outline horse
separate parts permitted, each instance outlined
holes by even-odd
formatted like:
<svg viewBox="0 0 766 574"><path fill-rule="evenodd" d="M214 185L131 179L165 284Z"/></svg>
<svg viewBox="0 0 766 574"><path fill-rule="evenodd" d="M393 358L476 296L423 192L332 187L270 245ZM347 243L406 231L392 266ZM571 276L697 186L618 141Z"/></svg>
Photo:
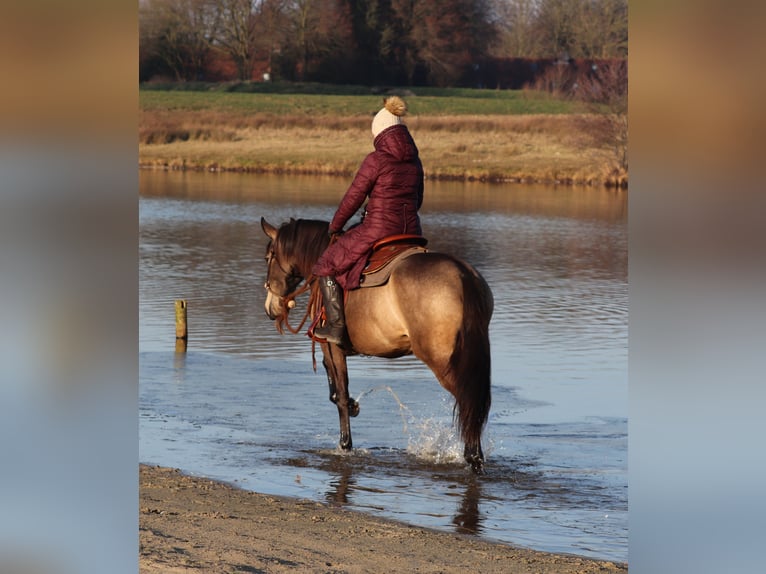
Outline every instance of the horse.
<svg viewBox="0 0 766 574"><path fill-rule="evenodd" d="M386 283L380 286L353 289L346 292L345 317L350 348L313 339L320 344L332 402L337 406L340 422L340 449L352 449L350 418L359 415L359 404L349 396L347 357L355 354L388 358L394 358L412 354L428 366L442 387L454 396L453 418L464 444L464 458L476 475L484 473L484 456L481 445L481 436L486 425L491 404L491 373L489 325L494 305L493 295L485 279L469 264L449 254L426 251L409 255L397 264ZM261 217L261 227L269 239L265 256L267 269L265 311L281 333L284 324L297 334L309 316L315 317L320 311L319 288L311 271L314 264L329 244L329 222L294 218L277 228ZM311 293L305 316L296 330L288 326L288 314L295 306L295 297L307 291Z"/></svg>

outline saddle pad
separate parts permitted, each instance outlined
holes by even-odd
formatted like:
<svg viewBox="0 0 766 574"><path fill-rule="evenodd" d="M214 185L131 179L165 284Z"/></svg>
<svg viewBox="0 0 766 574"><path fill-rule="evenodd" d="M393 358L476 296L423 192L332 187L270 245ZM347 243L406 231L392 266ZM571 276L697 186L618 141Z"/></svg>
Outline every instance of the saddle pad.
<svg viewBox="0 0 766 574"><path fill-rule="evenodd" d="M403 244L399 245L391 245L378 250L373 253L368 264L363 271L360 282L360 287L375 287L385 284L388 280L397 263L410 256L416 253L424 253L428 251L425 247L409 244Z"/></svg>
<svg viewBox="0 0 766 574"><path fill-rule="evenodd" d="M368 259L367 263L362 271L362 275L375 273L388 264L401 253L416 246L411 243L395 243L380 247L376 247Z"/></svg>

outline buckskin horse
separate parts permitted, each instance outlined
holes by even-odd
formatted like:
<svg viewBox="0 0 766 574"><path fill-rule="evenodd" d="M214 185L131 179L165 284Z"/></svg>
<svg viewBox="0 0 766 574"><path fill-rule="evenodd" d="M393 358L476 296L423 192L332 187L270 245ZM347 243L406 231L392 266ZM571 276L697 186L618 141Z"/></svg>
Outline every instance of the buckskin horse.
<svg viewBox="0 0 766 574"><path fill-rule="evenodd" d="M457 258L446 254L422 250L404 257L392 268L388 280L381 286L353 289L346 293L345 316L351 348L345 348L316 339L320 343L330 391L330 400L337 405L340 421L340 449L352 449L350 418L359 415L359 404L349 396L347 356L356 354L389 358L413 354L429 367L439 382L455 398L454 419L464 444L464 458L476 474L483 473L484 457L481 445L481 435L486 424L491 404L489 324L493 310L493 295L485 280L474 268ZM265 256L267 267L265 311L281 333L284 324L294 333L298 333L309 316L315 317L320 313L319 290L311 273L312 267L329 243L327 221L293 219L277 228L261 218L261 227L269 239ZM288 314L295 305L295 297L307 291L311 292L303 322L294 330L287 321Z"/></svg>

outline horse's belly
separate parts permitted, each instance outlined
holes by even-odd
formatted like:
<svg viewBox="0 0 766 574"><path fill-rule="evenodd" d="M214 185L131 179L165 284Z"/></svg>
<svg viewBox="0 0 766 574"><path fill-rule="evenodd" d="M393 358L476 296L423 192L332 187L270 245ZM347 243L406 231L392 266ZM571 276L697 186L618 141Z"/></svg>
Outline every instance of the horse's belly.
<svg viewBox="0 0 766 574"><path fill-rule="evenodd" d="M351 313L346 315L348 333L353 343L354 349L361 354L368 355L393 358L411 354L412 350L409 337L406 332L395 324L383 319L368 315L360 320L355 319Z"/></svg>
<svg viewBox="0 0 766 574"><path fill-rule="evenodd" d="M355 333L350 330L349 335L352 341L355 351L360 354L364 355L388 358L394 358L412 354L411 346L408 339L400 341L387 340L383 339L372 339L366 334Z"/></svg>
<svg viewBox="0 0 766 574"><path fill-rule="evenodd" d="M361 354L384 357L399 357L412 353L410 339L403 320L399 317L395 307L388 300L385 286L353 291L355 296L350 297L346 304L346 325L355 350Z"/></svg>

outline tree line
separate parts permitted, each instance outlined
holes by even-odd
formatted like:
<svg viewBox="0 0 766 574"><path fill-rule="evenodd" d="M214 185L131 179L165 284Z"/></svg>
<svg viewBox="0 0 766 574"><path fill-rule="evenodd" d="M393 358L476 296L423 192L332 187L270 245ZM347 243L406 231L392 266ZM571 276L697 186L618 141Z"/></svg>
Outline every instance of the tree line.
<svg viewBox="0 0 766 574"><path fill-rule="evenodd" d="M160 77L180 81L248 80L266 78L284 80L370 85L422 85L445 86L474 85L477 70L487 62L508 59L627 59L628 13L627 0L139 0L139 72L141 82Z"/></svg>

